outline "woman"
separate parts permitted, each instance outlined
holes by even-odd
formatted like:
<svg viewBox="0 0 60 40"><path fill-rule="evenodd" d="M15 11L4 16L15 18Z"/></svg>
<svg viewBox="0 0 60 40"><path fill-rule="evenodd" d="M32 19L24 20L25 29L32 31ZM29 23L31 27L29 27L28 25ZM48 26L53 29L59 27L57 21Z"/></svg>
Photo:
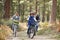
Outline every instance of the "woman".
<svg viewBox="0 0 60 40"><path fill-rule="evenodd" d="M17 29L19 25L18 26L20 19L20 17L18 13L17 12L12 16L11 20L12 18L13 23L12 23L13 35L16 31L17 33ZM15 36L16 36L16 35L15 34Z"/></svg>

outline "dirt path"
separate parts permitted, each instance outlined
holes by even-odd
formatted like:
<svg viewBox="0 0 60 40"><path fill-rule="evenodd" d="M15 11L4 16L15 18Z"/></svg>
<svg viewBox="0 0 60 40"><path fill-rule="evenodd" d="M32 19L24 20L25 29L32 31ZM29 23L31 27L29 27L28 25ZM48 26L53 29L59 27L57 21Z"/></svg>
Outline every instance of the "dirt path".
<svg viewBox="0 0 60 40"><path fill-rule="evenodd" d="M13 37L13 36L10 37L6 40L55 40L57 39L53 39L49 36L43 35L37 35L32 39L28 38L26 32L27 31L21 31L23 32L18 32L17 35L17 37Z"/></svg>
<svg viewBox="0 0 60 40"><path fill-rule="evenodd" d="M49 36L45 35L37 35L32 39L28 38L26 31L22 31L17 33L17 37L10 36L12 37L7 38L7 40L55 40L57 39L53 39ZM26 26L26 23L20 23L20 27L24 28L28 28ZM23 25L25 26L22 26Z"/></svg>

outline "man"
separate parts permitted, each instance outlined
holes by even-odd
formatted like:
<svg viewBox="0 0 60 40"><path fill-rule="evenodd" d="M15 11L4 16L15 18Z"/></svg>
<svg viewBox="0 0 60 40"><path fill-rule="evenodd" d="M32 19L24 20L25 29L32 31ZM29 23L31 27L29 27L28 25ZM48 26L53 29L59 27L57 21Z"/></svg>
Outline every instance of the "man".
<svg viewBox="0 0 60 40"><path fill-rule="evenodd" d="M36 31L38 31L38 28L40 20L40 17L37 13L36 18L37 22L36 27Z"/></svg>

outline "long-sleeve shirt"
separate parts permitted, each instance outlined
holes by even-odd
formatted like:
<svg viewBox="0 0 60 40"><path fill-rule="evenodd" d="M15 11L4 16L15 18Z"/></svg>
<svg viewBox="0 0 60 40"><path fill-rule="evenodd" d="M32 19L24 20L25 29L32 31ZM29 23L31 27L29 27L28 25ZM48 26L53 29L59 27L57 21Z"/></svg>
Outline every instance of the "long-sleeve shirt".
<svg viewBox="0 0 60 40"><path fill-rule="evenodd" d="M35 17L33 18L36 22L37 21ZM26 19L29 20L30 16Z"/></svg>
<svg viewBox="0 0 60 40"><path fill-rule="evenodd" d="M13 15L13 17L11 18L13 22L13 23L18 24L20 20L20 16Z"/></svg>

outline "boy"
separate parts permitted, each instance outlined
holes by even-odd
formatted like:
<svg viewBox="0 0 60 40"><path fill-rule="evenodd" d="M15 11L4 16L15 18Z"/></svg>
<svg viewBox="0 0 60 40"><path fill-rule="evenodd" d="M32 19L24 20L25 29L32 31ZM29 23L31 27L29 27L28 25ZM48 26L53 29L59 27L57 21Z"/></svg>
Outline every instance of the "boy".
<svg viewBox="0 0 60 40"><path fill-rule="evenodd" d="M27 34L29 34L30 26L32 25L36 25L37 20L36 20L35 16L35 12L31 12L30 15L30 17L28 19L28 27Z"/></svg>

